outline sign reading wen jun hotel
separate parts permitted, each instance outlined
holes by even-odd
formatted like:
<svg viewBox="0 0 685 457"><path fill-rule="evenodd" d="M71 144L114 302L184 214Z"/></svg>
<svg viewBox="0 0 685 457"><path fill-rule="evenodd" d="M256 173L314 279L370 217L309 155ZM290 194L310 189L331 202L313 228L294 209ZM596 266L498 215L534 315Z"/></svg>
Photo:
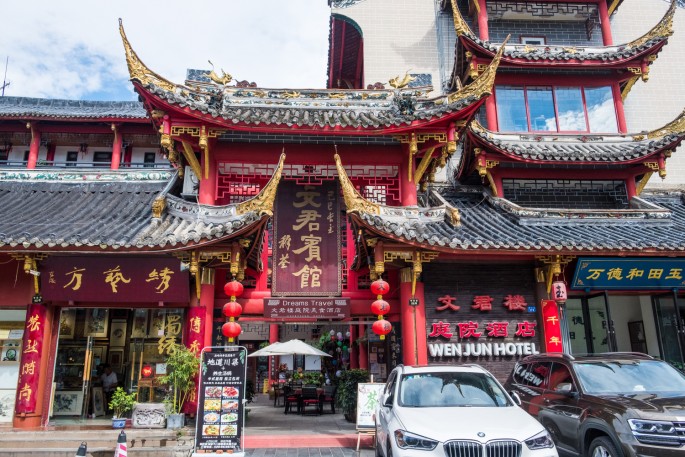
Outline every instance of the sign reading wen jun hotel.
<svg viewBox="0 0 685 457"><path fill-rule="evenodd" d="M283 182L279 187L274 221L273 264L273 273L272 296L333 296L341 294L341 260L339 206L337 181L329 181L316 186L301 185L294 182Z"/></svg>

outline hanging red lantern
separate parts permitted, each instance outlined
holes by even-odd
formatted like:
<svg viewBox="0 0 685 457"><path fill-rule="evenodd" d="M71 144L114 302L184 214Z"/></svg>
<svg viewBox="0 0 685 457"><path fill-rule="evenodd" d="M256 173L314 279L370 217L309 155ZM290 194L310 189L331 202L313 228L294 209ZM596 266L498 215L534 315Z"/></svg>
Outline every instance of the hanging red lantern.
<svg viewBox="0 0 685 457"><path fill-rule="evenodd" d="M389 291L389 284L381 278L372 282L370 288L372 293L380 298Z"/></svg>
<svg viewBox="0 0 685 457"><path fill-rule="evenodd" d="M142 369L141 373L143 378L148 378L152 376L152 371L153 373L152 366L148 364L147 364L143 366Z"/></svg>
<svg viewBox="0 0 685 457"><path fill-rule="evenodd" d="M371 308L372 312L377 315L381 316L386 314L390 311L390 307L389 303L383 300L377 300L372 303Z"/></svg>
<svg viewBox="0 0 685 457"><path fill-rule="evenodd" d="M222 311L224 316L229 317L231 321L240 316L242 312L242 306L236 302L232 301L226 303L223 307Z"/></svg>
<svg viewBox="0 0 685 457"><path fill-rule="evenodd" d="M236 297L241 296L244 290L243 286L238 280L233 279L224 285L224 291L227 296L231 297L231 301L235 301Z"/></svg>
<svg viewBox="0 0 685 457"><path fill-rule="evenodd" d="M552 289L553 299L558 303L562 304L566 302L567 298L567 294L566 285L564 281L556 281L552 283Z"/></svg>
<svg viewBox="0 0 685 457"><path fill-rule="evenodd" d="M385 335L389 333L392 329L391 323L386 320L381 318L373 323L372 330L375 334L380 335L380 339L383 340L385 339Z"/></svg>
<svg viewBox="0 0 685 457"><path fill-rule="evenodd" d="M229 342L233 342L235 338L240 335L242 330L240 325L236 322L230 321L223 324L222 329L222 334L229 339Z"/></svg>

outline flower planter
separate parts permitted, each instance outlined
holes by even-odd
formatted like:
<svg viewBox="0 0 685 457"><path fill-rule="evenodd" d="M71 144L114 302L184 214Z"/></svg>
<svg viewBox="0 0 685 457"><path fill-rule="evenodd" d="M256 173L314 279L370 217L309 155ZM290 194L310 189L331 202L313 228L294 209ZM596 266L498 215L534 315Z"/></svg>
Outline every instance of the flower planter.
<svg viewBox="0 0 685 457"><path fill-rule="evenodd" d="M122 429L125 427L127 420L126 418L112 418L112 428L115 429Z"/></svg>

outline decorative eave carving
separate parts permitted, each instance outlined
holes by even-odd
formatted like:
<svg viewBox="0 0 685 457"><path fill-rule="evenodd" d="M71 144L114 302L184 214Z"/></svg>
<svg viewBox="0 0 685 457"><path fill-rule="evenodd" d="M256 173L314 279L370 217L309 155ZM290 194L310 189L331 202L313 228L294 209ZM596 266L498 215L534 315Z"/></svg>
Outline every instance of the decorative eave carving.
<svg viewBox="0 0 685 457"><path fill-rule="evenodd" d="M491 95L494 85L497 71L506 45L509 39L509 35L504 41L499 50L491 62L481 74L470 84L463 88L452 93L448 94L448 102L452 103L460 99L466 99L470 97L475 97L479 99L485 96Z"/></svg>
<svg viewBox="0 0 685 457"><path fill-rule="evenodd" d="M137 55L135 51L132 48L126 36L121 18L119 20L119 29L122 39L126 55L127 66L129 70L130 80L137 80L142 84L154 84L168 91L175 91L177 86L169 81L160 76L148 68Z"/></svg>
<svg viewBox="0 0 685 457"><path fill-rule="evenodd" d="M673 33L673 21L676 10L677 2L676 0L671 0L671 4L661 21L646 34L641 37L626 44L625 46L629 48L636 48L652 40L670 37Z"/></svg>
<svg viewBox="0 0 685 457"><path fill-rule="evenodd" d="M380 214L380 206L365 199L361 195L355 188L348 176L341 162L340 156L336 153L334 157L337 169L345 203L347 208L347 213L349 214L354 212L359 213L364 213L378 215Z"/></svg>
<svg viewBox="0 0 685 457"><path fill-rule="evenodd" d="M451 0L453 17L455 31L458 37L464 35L475 36L475 35L466 22L460 12L457 4L457 0Z"/></svg>
<svg viewBox="0 0 685 457"><path fill-rule="evenodd" d="M265 214L271 216L273 215L273 209L278 185L281 179L284 162L286 157L284 152L280 156L278 165L273 175L267 184L260 191L256 196L237 205L237 214L244 214L248 212L253 211L261 215Z"/></svg>
<svg viewBox="0 0 685 457"><path fill-rule="evenodd" d="M676 135L681 136L685 135L685 108L678 117L666 125L659 129L652 131L647 134L647 138L651 139L663 137L670 135Z"/></svg>

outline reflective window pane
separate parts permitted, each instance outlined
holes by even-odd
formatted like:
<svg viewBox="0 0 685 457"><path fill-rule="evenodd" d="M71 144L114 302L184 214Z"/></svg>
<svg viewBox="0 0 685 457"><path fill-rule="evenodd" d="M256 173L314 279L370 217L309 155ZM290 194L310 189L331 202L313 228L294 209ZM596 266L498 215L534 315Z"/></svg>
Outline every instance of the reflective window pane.
<svg viewBox="0 0 685 457"><path fill-rule="evenodd" d="M562 87L555 90L558 112L558 122L560 131L587 131L587 127L581 92L581 89L577 87Z"/></svg>
<svg viewBox="0 0 685 457"><path fill-rule="evenodd" d="M551 87L528 87L527 92L530 120L530 128L534 131L557 131L557 126L554 105L553 95Z"/></svg>
<svg viewBox="0 0 685 457"><path fill-rule="evenodd" d="M608 86L605 87L585 88L585 98L590 129L590 132L609 133L618 133L617 121L612 89Z"/></svg>
<svg viewBox="0 0 685 457"><path fill-rule="evenodd" d="M523 87L503 86L496 86L496 103L497 107L499 131L528 131L524 91Z"/></svg>

